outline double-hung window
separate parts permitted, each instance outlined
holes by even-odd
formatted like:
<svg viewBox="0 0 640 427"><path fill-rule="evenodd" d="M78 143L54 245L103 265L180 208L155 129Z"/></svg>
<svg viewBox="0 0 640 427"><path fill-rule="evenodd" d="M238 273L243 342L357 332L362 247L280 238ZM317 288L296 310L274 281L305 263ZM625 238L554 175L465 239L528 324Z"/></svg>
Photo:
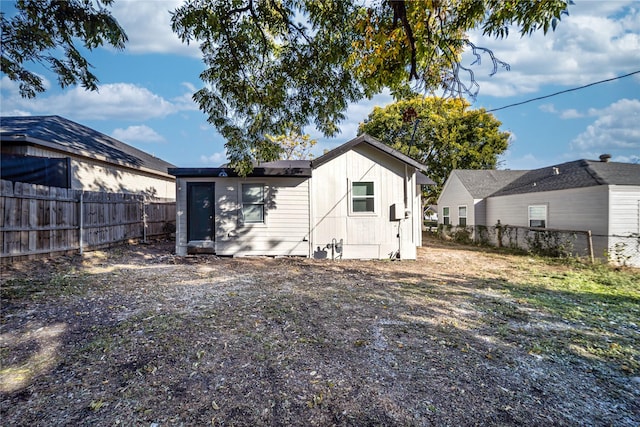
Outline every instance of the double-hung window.
<svg viewBox="0 0 640 427"><path fill-rule="evenodd" d="M242 184L242 211L244 223L265 223L265 188L263 184L255 184Z"/></svg>
<svg viewBox="0 0 640 427"><path fill-rule="evenodd" d="M374 182L352 182L351 201L351 212L356 214L375 213L375 205Z"/></svg>
<svg viewBox="0 0 640 427"><path fill-rule="evenodd" d="M547 205L529 205L528 209L529 227L533 227L546 228L547 224Z"/></svg>
<svg viewBox="0 0 640 427"><path fill-rule="evenodd" d="M458 209L458 225L462 227L466 227L467 223L467 207L465 206L459 206Z"/></svg>
<svg viewBox="0 0 640 427"><path fill-rule="evenodd" d="M442 220L444 225L449 225L450 223L450 216L449 207L443 207L442 210Z"/></svg>

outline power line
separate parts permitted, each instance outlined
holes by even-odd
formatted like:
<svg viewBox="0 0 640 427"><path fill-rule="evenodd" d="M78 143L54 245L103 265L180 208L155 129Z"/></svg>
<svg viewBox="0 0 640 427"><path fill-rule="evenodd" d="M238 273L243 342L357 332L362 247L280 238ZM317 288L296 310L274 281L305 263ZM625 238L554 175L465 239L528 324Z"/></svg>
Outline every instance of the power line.
<svg viewBox="0 0 640 427"><path fill-rule="evenodd" d="M517 106L531 102L540 100L566 93L583 89L592 86L616 80L631 76L640 73L640 70L612 78L599 81L587 84L582 86L564 90L558 92L543 96L534 98L520 102L511 104L501 107L485 111L488 112L493 112L516 106Z"/></svg>

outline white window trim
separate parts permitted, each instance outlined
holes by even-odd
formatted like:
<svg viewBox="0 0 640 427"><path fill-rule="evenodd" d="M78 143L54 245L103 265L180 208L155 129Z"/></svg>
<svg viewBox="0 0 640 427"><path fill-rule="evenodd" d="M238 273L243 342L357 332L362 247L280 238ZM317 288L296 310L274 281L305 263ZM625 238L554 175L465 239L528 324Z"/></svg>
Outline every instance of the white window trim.
<svg viewBox="0 0 640 427"><path fill-rule="evenodd" d="M463 226L467 226L468 224L468 209L467 205L459 205L458 208L458 226L462 226L460 224L460 218L465 218L465 225ZM465 208L465 216L463 217L460 216L460 208Z"/></svg>
<svg viewBox="0 0 640 427"><path fill-rule="evenodd" d="M546 204L535 204L533 205L528 205L527 211L528 215L528 224L527 222L528 227L531 227L531 219L532 221L531 212L531 208L544 208L544 218L545 226L539 228L547 228L549 227L548 214L548 205Z"/></svg>
<svg viewBox="0 0 640 427"><path fill-rule="evenodd" d="M267 184L263 182L240 182L238 186L238 202L239 206L238 215L238 223L244 227L257 228L266 227L268 215L267 214L267 200L269 196L269 188ZM262 185L264 194L263 205L263 222L245 222L244 216L243 185Z"/></svg>
<svg viewBox="0 0 640 427"><path fill-rule="evenodd" d="M445 218L448 218L448 225L452 224L451 223L451 214L450 207L448 206L443 206L442 209L442 223L443 225L447 225L445 222ZM447 215L444 214L444 210L447 209L449 210L449 214Z"/></svg>
<svg viewBox="0 0 640 427"><path fill-rule="evenodd" d="M380 210L379 205L380 201L380 196L378 193L378 186L375 180L369 179L354 180L348 179L348 215L355 217L376 217L380 215ZM353 183L364 183L372 182L373 186L374 212L353 212Z"/></svg>

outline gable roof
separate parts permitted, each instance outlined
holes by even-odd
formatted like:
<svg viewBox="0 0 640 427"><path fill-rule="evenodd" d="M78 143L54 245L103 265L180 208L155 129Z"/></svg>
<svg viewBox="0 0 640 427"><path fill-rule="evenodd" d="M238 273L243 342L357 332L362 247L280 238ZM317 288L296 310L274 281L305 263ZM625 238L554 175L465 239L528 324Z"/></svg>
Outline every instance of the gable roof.
<svg viewBox="0 0 640 427"><path fill-rule="evenodd" d="M483 199L501 189L527 172L524 170L477 170L457 169L452 171L452 175L456 175L467 190L474 199Z"/></svg>
<svg viewBox="0 0 640 427"><path fill-rule="evenodd" d="M19 145L36 145L71 154L95 159L114 164L160 172L166 174L169 168L174 166L167 162L126 144L116 139L90 128L59 116L47 116L0 117L0 137L4 143L9 143Z"/></svg>
<svg viewBox="0 0 640 427"><path fill-rule="evenodd" d="M283 160L261 163L255 166L249 177L278 176L311 177L311 170L347 152L358 145L366 143L409 165L418 169L417 178L417 183L421 185L435 185L433 181L420 171L426 171L427 167L382 143L369 135L364 134L344 144L313 160ZM179 177L237 177L238 175L232 168L225 166L215 168L169 168L169 174Z"/></svg>
<svg viewBox="0 0 640 427"><path fill-rule="evenodd" d="M559 190L604 185L640 185L640 164L634 164L585 160L578 160L528 171L499 190L490 195L498 196Z"/></svg>
<svg viewBox="0 0 640 427"><path fill-rule="evenodd" d="M368 134L364 133L344 144L311 161L312 168L317 167L347 152L353 148L361 144L367 144L395 158L400 161L421 171L427 171L428 167L420 163L381 142Z"/></svg>

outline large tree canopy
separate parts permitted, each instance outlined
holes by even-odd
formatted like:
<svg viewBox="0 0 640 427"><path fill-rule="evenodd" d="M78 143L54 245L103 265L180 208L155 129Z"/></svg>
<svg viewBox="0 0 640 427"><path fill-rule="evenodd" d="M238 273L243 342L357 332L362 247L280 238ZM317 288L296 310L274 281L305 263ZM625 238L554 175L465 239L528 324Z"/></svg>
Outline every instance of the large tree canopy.
<svg viewBox="0 0 640 427"><path fill-rule="evenodd" d="M123 48L128 37L107 8L114 0L18 0L15 4L17 13L8 20L4 13L0 13L2 50L1 59L1 71L10 79L19 83L19 89L22 96L32 98L39 92L45 92L45 87L41 77L27 68L29 64L39 63L57 74L59 86L64 87L80 83L85 89L96 90L98 79L90 70L91 65L79 50L77 43L87 50L91 50L106 43L119 49Z"/></svg>
<svg viewBox="0 0 640 427"><path fill-rule="evenodd" d="M507 65L495 58L493 53L471 44L468 37L469 30L480 28L486 36L506 37L511 26L524 36L538 30L545 32L554 27L572 0L380 0L369 2L358 0L189 0L173 12L172 27L184 42L199 41L207 69L200 76L206 85L193 96L210 121L227 140L227 148L231 163L241 170L247 170L253 161L275 159L278 155L278 147L264 139L264 134L283 135L285 125L291 123L300 128L313 124L327 136L334 135L349 103L375 94L388 87L399 99L418 88L424 90L442 89L452 95L474 94L477 89L471 72L460 63L462 51L469 47L479 56L486 52L496 68Z"/></svg>
<svg viewBox="0 0 640 427"><path fill-rule="evenodd" d="M429 176L438 185L429 187L426 194L428 203L435 203L445 181L453 169L492 169L496 167L498 156L508 148L509 133L499 131L501 123L494 116L483 109L475 110L469 108L469 103L463 99L447 99L417 96L410 99L402 100L384 107L375 107L365 122L360 124L359 133L368 133L427 166Z"/></svg>

